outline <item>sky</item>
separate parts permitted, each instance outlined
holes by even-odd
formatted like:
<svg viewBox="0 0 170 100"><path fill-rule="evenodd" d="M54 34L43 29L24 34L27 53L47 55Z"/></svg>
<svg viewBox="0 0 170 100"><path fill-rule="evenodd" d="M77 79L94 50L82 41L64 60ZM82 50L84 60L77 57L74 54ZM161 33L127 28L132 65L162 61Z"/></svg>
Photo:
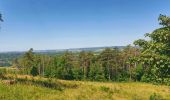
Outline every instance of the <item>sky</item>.
<svg viewBox="0 0 170 100"><path fill-rule="evenodd" d="M125 46L140 38L144 38L143 34L150 32L159 27L158 20L159 14L163 14L170 15L170 0L0 0L0 11L3 15L4 22L0 22L0 51L24 51L30 48L34 48L34 50L60 49L76 48L89 47L112 46Z"/></svg>

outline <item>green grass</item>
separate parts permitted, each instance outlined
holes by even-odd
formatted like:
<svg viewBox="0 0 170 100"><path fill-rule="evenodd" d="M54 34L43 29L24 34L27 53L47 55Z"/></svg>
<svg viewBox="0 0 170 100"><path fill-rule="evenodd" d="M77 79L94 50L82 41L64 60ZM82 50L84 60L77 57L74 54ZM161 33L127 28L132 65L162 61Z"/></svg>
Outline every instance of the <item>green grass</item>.
<svg viewBox="0 0 170 100"><path fill-rule="evenodd" d="M50 81L44 78L34 78L34 82L37 81L41 81L39 82L46 80L45 82L52 82L57 84L61 89L52 88L37 84L40 82L32 83L19 82L17 83L12 85L8 85L1 82L0 83L0 100L163 100L170 100L170 87L167 86L155 85L144 83L130 82L132 83L115 83L89 82L74 81L54 80L55 79L50 80ZM26 79L21 77L20 77L20 79Z"/></svg>

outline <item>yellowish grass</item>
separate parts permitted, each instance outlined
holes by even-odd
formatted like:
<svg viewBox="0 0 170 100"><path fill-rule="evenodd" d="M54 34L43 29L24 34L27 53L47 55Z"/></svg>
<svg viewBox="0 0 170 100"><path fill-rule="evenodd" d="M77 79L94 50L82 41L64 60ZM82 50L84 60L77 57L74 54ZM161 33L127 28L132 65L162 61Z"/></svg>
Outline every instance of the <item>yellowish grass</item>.
<svg viewBox="0 0 170 100"><path fill-rule="evenodd" d="M156 85L144 83L134 82L125 83L107 82L109 83L103 82L105 83L100 82L96 82L78 81L73 81L57 80L53 80L57 82L61 83L65 85L75 85L76 83L77 87L75 88L65 88L61 91L44 87L32 85L20 84L11 85L9 86L5 84L0 83L0 99L2 100L3 96L6 100L24 100L22 99L29 100L149 100L150 96L154 94L155 93L159 95L164 99L166 100L170 100L170 87L161 85ZM30 78L34 78L30 76L17 75L18 78L24 78L26 77L32 79ZM36 80L40 79L39 77L34 77L35 81ZM41 78L42 81L43 80L48 80L45 78ZM8 97L8 95L12 97L14 98L12 98ZM18 97L15 96L17 95Z"/></svg>

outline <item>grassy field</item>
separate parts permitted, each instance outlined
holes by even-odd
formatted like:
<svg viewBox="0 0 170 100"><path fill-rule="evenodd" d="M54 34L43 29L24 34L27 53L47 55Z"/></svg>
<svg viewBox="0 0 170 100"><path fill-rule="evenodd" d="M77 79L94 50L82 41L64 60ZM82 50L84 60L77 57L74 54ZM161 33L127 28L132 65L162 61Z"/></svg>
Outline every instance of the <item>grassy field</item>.
<svg viewBox="0 0 170 100"><path fill-rule="evenodd" d="M50 79L52 80L47 80L56 84L58 88L54 88L48 87L38 84L40 82L36 82L36 84L21 82L17 82L17 83L11 85L3 83L1 79L0 86L0 100L170 100L170 87L166 86L155 85L144 83L130 82L132 83L111 83L93 82L69 81ZM34 82L39 80L41 82L48 79L42 78L33 78ZM17 76L18 79L26 79L21 76ZM28 77L27 77L25 78L30 80L32 79Z"/></svg>

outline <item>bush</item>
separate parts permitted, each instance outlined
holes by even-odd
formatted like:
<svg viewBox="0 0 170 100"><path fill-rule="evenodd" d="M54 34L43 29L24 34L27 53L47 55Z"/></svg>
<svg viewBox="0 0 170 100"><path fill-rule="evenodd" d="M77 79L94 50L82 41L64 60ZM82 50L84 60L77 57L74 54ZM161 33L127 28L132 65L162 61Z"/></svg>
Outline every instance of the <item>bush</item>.
<svg viewBox="0 0 170 100"><path fill-rule="evenodd" d="M150 96L150 100L163 100L163 97L160 95L155 93Z"/></svg>
<svg viewBox="0 0 170 100"><path fill-rule="evenodd" d="M145 74L141 77L141 81L144 82L152 82L152 79L146 74Z"/></svg>

